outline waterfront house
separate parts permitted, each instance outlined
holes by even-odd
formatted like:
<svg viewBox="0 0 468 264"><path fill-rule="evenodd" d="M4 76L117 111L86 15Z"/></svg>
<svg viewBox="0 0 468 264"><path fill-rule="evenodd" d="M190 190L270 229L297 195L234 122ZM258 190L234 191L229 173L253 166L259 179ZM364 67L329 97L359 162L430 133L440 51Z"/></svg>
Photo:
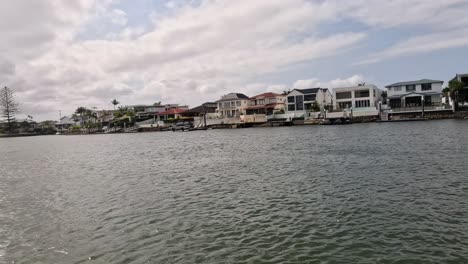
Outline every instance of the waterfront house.
<svg viewBox="0 0 468 264"><path fill-rule="evenodd" d="M393 112L398 111L421 111L423 106L428 110L432 107L441 107L442 89L443 81L426 79L422 79L420 80L403 82L399 82L386 86L387 92L387 104L392 108Z"/></svg>
<svg viewBox="0 0 468 264"><path fill-rule="evenodd" d="M216 113L223 117L240 117L241 115L245 115L245 110L249 105L249 97L244 94L240 93L230 93L223 96L220 100L216 101L217 105Z"/></svg>
<svg viewBox="0 0 468 264"><path fill-rule="evenodd" d="M179 119L183 117L182 114L186 111L188 110L184 108L171 108L166 111L158 113L157 114L157 119L160 120L164 120Z"/></svg>
<svg viewBox="0 0 468 264"><path fill-rule="evenodd" d="M170 104L156 104L152 105L137 105L131 106L135 113L135 117L137 121L142 121L150 119L156 119L158 116L171 115L175 115L180 113L165 113L164 112L168 111L172 109L179 109L188 110L188 106L186 105ZM183 112L178 110L174 112ZM163 115L160 114L163 113Z"/></svg>
<svg viewBox="0 0 468 264"><path fill-rule="evenodd" d="M288 114L292 114L296 117L308 117L308 113L316 111L313 106L317 105L322 112L325 108L331 108L333 104L333 98L331 93L328 88L309 88L307 89L295 89L288 93L286 102L287 106L285 109Z"/></svg>
<svg viewBox="0 0 468 264"><path fill-rule="evenodd" d="M56 128L59 130L66 130L73 126L79 126L81 120L76 121L73 117L64 116L60 118L59 122L56 123Z"/></svg>
<svg viewBox="0 0 468 264"><path fill-rule="evenodd" d="M362 109L363 110L370 109L375 110L378 108L378 104L381 98L382 91L372 84L362 85L347 87L334 88L333 91L334 105L333 109L336 111L340 111L352 109L357 111Z"/></svg>
<svg viewBox="0 0 468 264"><path fill-rule="evenodd" d="M286 100L286 96L281 94L269 92L267 93L260 94L250 98L248 107L246 109L246 115L256 115L260 114L267 115L271 115L275 112L284 112L285 104Z"/></svg>
<svg viewBox="0 0 468 264"><path fill-rule="evenodd" d="M211 114L216 112L217 107L217 103L213 102L206 102L201 105L190 109L182 113L183 116L186 117L195 117L200 116L206 114Z"/></svg>
<svg viewBox="0 0 468 264"><path fill-rule="evenodd" d="M461 108L461 110L468 110L468 73L464 73L466 74L456 74L456 76L450 81L457 80L462 83L463 87L462 91L460 91L457 97L458 97L460 101L458 102L459 104L459 108Z"/></svg>

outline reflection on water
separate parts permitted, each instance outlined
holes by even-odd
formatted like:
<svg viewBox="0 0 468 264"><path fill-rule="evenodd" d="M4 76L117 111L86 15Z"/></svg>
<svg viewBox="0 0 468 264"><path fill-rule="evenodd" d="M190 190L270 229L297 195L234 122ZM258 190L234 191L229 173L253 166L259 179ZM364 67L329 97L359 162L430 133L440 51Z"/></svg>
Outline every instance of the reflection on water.
<svg viewBox="0 0 468 264"><path fill-rule="evenodd" d="M0 139L0 263L162 263L465 263L468 259L468 147L468 121L443 121L382 124L359 124L347 126L318 126L205 131L184 133L157 133L85 136L58 136Z"/></svg>

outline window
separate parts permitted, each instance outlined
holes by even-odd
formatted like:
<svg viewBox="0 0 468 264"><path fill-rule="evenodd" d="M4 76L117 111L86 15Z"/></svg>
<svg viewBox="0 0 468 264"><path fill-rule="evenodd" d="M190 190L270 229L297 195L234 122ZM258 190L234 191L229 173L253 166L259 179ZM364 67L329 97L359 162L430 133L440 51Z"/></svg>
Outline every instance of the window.
<svg viewBox="0 0 468 264"><path fill-rule="evenodd" d="M241 106L241 102L240 101L236 101L236 105L239 106Z"/></svg>
<svg viewBox="0 0 468 264"><path fill-rule="evenodd" d="M351 101L347 101L345 102L340 102L338 103L339 109L346 109L351 108L352 104L352 102Z"/></svg>
<svg viewBox="0 0 468 264"><path fill-rule="evenodd" d="M368 97L370 96L370 94L369 90L362 90L358 91L355 91L355 98L359 98Z"/></svg>
<svg viewBox="0 0 468 264"><path fill-rule="evenodd" d="M308 94L304 95L304 101L312 101L316 100L316 94Z"/></svg>
<svg viewBox="0 0 468 264"><path fill-rule="evenodd" d="M218 108L222 108L222 103L218 103Z"/></svg>
<svg viewBox="0 0 468 264"><path fill-rule="evenodd" d="M406 85L406 91L408 92L415 91L416 90L415 85Z"/></svg>
<svg viewBox="0 0 468 264"><path fill-rule="evenodd" d="M357 100L359 101L355 101L355 107L357 108L361 108L370 107L370 101L368 100Z"/></svg>
<svg viewBox="0 0 468 264"><path fill-rule="evenodd" d="M293 96L288 96L288 103L294 103L295 101L295 97Z"/></svg>
<svg viewBox="0 0 468 264"><path fill-rule="evenodd" d="M269 103L276 103L276 98L271 98L270 100L269 98Z"/></svg>
<svg viewBox="0 0 468 264"><path fill-rule="evenodd" d="M352 97L351 94L351 92L339 92L341 93L336 93L336 99L348 99Z"/></svg>
<svg viewBox="0 0 468 264"><path fill-rule="evenodd" d="M400 86L396 87L394 87L394 91L396 92L397 91L402 91L402 87Z"/></svg>
<svg viewBox="0 0 468 264"><path fill-rule="evenodd" d="M302 95L298 95L298 97L297 95L295 99L296 101L296 110L304 110L303 100L303 96Z"/></svg>
<svg viewBox="0 0 468 264"><path fill-rule="evenodd" d="M230 106L230 102L225 102L224 105L225 108L229 108Z"/></svg>
<svg viewBox="0 0 468 264"><path fill-rule="evenodd" d="M293 104L289 104L288 107L288 111L295 111L295 105Z"/></svg>
<svg viewBox="0 0 468 264"><path fill-rule="evenodd" d="M265 104L265 100L264 99L260 99L259 101L258 99L258 104L260 105L264 105Z"/></svg>
<svg viewBox="0 0 468 264"><path fill-rule="evenodd" d="M432 90L432 84L430 83L426 83L421 85L421 90L424 91L428 91Z"/></svg>

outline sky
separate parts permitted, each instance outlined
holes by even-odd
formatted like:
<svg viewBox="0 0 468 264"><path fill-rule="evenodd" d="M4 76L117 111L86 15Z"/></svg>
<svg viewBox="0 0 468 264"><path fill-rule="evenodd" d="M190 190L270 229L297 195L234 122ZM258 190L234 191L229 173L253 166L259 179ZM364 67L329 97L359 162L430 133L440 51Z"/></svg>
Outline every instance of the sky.
<svg viewBox="0 0 468 264"><path fill-rule="evenodd" d="M151 104L155 102L187 104L192 107L207 101L217 101L224 93L239 92L252 96L265 92L281 92L287 89L317 87L333 88L354 85L361 82L372 83L382 89L390 83L426 78L447 81L459 73L468 72L468 0L449 0L439 1L417 0L218 0L17 0L13 1L0 1L0 86L12 87L21 106L21 112L17 117L32 115L35 120L58 119L60 110L63 115L70 115L79 106L113 109L111 100L115 98L123 105Z"/></svg>

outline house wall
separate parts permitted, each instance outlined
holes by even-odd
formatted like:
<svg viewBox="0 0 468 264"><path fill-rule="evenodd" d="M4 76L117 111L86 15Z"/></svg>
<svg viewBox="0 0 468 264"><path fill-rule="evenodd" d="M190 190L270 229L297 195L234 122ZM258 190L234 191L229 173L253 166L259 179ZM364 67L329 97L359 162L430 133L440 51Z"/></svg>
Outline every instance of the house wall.
<svg viewBox="0 0 468 264"><path fill-rule="evenodd" d="M335 88L333 91L334 102L333 105L334 110L342 110L347 108L340 107L340 103L351 102L351 107L356 108L377 108L379 102L381 98L382 91L374 85L367 85L363 86L355 86L351 87ZM342 93L351 93L351 98L338 99L337 95ZM369 91L369 97L357 97L358 91ZM356 101L366 101L369 100L369 107L364 107Z"/></svg>
<svg viewBox="0 0 468 264"><path fill-rule="evenodd" d="M306 96L300 92L296 90L294 90L288 94L286 98L285 105L285 111L288 112L300 113L302 114L308 112L305 107L306 104L309 104L315 102L322 108L325 102L325 105L332 105L333 101L333 99L332 95L329 91L329 90L326 91L320 90L316 93L316 97L315 100L309 101L303 101L303 110L299 110L295 109L294 111L289 110L288 106L294 104L294 105L297 103L291 103L288 101L288 97L293 96L294 96L296 100L296 96Z"/></svg>
<svg viewBox="0 0 468 264"><path fill-rule="evenodd" d="M442 87L442 83L432 83L432 89L428 91L422 91L422 85L420 84L415 85L415 91L408 91L406 90L406 86L388 87L387 88L387 93L388 97L394 96L397 95L403 95L412 92L420 93L433 92L439 92L441 93L443 88ZM399 91L397 90L400 89Z"/></svg>
<svg viewBox="0 0 468 264"><path fill-rule="evenodd" d="M245 108L247 108L249 104L249 100L247 99L238 99L234 100L230 100L222 101L217 102L217 107L216 112L223 116L235 116L237 117L241 115L245 115Z"/></svg>

